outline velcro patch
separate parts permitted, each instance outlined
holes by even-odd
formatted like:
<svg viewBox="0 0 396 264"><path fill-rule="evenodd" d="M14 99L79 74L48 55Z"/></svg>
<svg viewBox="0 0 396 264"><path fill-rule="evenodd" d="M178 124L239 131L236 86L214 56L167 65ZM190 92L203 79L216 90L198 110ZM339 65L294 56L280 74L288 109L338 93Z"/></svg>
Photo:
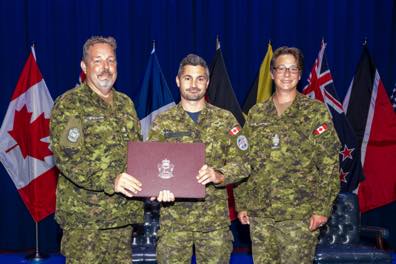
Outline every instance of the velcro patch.
<svg viewBox="0 0 396 264"><path fill-rule="evenodd" d="M233 136L237 135L241 130L240 126L236 126L232 128L229 132L230 135Z"/></svg>
<svg viewBox="0 0 396 264"><path fill-rule="evenodd" d="M314 130L313 133L315 135L319 135L326 131L328 129L328 125L325 123L323 123L323 124Z"/></svg>
<svg viewBox="0 0 396 264"><path fill-rule="evenodd" d="M240 150L245 151L248 149L249 145L248 141L245 135L241 135L237 137L237 145Z"/></svg>
<svg viewBox="0 0 396 264"><path fill-rule="evenodd" d="M64 147L71 147L73 148L77 146L82 144L84 140L83 130L82 125L80 120L75 117L71 117L68 121L66 125L66 126L62 132L59 144Z"/></svg>
<svg viewBox="0 0 396 264"><path fill-rule="evenodd" d="M80 137L80 133L79 128L75 127L69 129L67 138L70 142L75 143L77 142L79 137Z"/></svg>

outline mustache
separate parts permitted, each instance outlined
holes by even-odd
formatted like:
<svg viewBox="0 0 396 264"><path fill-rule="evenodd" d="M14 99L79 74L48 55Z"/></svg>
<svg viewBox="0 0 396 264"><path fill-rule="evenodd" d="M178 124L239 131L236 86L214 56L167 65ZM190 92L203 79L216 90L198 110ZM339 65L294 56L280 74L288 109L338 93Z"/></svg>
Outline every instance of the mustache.
<svg viewBox="0 0 396 264"><path fill-rule="evenodd" d="M187 88L186 91L193 92L200 91L202 90L196 87L189 87L191 88Z"/></svg>
<svg viewBox="0 0 396 264"><path fill-rule="evenodd" d="M109 75L113 75L112 74L108 69L104 69L104 70L99 73L101 74L97 74L100 76L105 74Z"/></svg>

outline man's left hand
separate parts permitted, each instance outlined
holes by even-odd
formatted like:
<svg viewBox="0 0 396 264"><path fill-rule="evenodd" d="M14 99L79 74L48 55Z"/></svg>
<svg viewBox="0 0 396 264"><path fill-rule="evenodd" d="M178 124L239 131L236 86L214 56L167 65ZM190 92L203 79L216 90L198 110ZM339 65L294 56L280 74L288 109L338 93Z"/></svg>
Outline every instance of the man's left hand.
<svg viewBox="0 0 396 264"><path fill-rule="evenodd" d="M310 219L309 228L310 231L314 231L316 230L325 224L327 224L326 223L328 219L326 216L318 215L312 215Z"/></svg>
<svg viewBox="0 0 396 264"><path fill-rule="evenodd" d="M211 167L210 168L207 164L203 165L199 171L199 173L196 178L197 178L199 184L205 185L211 182L215 183L213 184L218 184L224 182L224 175L216 171Z"/></svg>

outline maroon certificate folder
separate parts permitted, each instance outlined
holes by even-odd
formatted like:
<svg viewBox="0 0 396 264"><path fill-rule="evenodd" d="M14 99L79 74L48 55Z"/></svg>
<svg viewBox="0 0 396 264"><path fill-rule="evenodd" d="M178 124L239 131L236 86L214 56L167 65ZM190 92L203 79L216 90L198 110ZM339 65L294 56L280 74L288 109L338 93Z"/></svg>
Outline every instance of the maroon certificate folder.
<svg viewBox="0 0 396 264"><path fill-rule="evenodd" d="M137 197L146 197L157 196L160 190L168 190L172 192L176 198L205 198L205 186L198 183L196 177L200 168L205 164L205 145L202 143L178 143L156 142L128 142L128 154L127 173L133 176L142 182L142 190L135 195Z"/></svg>

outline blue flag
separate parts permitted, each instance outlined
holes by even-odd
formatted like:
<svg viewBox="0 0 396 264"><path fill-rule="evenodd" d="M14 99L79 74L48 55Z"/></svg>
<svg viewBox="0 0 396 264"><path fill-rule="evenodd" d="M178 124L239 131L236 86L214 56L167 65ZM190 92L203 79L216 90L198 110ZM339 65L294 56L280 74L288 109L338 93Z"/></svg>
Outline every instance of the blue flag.
<svg viewBox="0 0 396 264"><path fill-rule="evenodd" d="M148 135L150 127L153 121L158 114L170 108L175 105L175 103L164 76L161 70L159 62L154 49L153 49L150 55L148 63L143 81L138 98L136 110L141 124L141 129L143 140L147 140Z"/></svg>
<svg viewBox="0 0 396 264"><path fill-rule="evenodd" d="M331 115L337 134L342 144L339 154L341 192L353 192L358 186L359 182L363 180L364 176L362 168L360 154L356 139L354 132L345 115L342 104L338 98L330 71L328 67L324 51L325 52L326 43L322 42L321 49L309 76L307 85L302 92L310 97L324 102Z"/></svg>

